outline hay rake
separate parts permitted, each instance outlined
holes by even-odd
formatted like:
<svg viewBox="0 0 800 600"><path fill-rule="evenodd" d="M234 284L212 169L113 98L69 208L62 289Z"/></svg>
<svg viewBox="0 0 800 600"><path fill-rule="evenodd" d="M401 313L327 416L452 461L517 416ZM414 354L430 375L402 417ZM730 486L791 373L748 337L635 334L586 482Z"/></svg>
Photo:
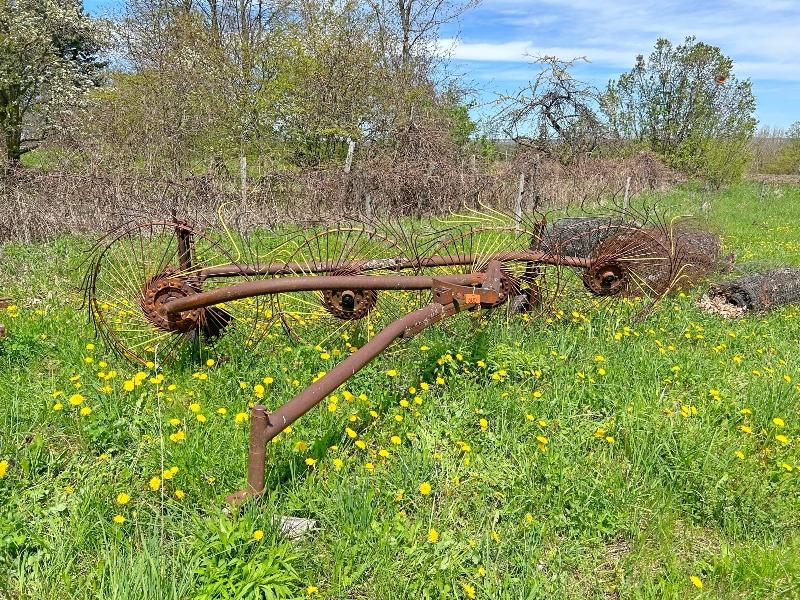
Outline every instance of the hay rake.
<svg viewBox="0 0 800 600"><path fill-rule="evenodd" d="M177 357L185 347L203 348L226 337L248 349L281 331L296 339L319 344L335 334L359 342L339 364L278 408L269 412L261 404L252 410L247 489L231 497L234 502L264 490L265 445L400 338L409 339L425 329L461 313L488 312L508 319L521 314L526 319L551 312L576 279L567 273L576 273L591 298L646 297L640 312L647 312L660 297L703 276L719 262L713 251L700 256L681 240L695 240L709 234L679 235L672 223L608 217L558 220L548 225L542 217L519 219L491 210L446 218L419 228L386 224L307 225L280 232L253 227L246 235L232 233L226 226L201 229L180 220L142 221L123 225L93 247L84 286L90 316L101 336L120 354L149 367Z"/></svg>

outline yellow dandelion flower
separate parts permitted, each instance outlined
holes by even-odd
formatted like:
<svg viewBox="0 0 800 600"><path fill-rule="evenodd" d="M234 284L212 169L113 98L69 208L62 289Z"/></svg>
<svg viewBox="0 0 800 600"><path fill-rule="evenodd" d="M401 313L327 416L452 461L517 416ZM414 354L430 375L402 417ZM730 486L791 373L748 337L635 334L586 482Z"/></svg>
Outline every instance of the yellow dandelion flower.
<svg viewBox="0 0 800 600"><path fill-rule="evenodd" d="M5 460L0 461L0 479L4 478L8 472L9 466L10 465L9 461L4 459Z"/></svg>
<svg viewBox="0 0 800 600"><path fill-rule="evenodd" d="M461 584L466 597L472 600L476 599L476 588L465 582Z"/></svg>
<svg viewBox="0 0 800 600"><path fill-rule="evenodd" d="M429 495L430 494L432 489L430 483L426 481L420 484L419 489L420 493L425 496Z"/></svg>
<svg viewBox="0 0 800 600"><path fill-rule="evenodd" d="M313 466L316 464L317 460L311 457L309 457L305 459L305 464L309 466Z"/></svg>
<svg viewBox="0 0 800 600"><path fill-rule="evenodd" d="M400 445L402 441L400 437L396 435L394 435L390 438L390 442L395 445Z"/></svg>
<svg viewBox="0 0 800 600"><path fill-rule="evenodd" d="M129 503L130 499L130 495L124 492L121 492L117 494L116 499L116 503L120 505L125 505Z"/></svg>
<svg viewBox="0 0 800 600"><path fill-rule="evenodd" d="M81 408L79 412L80 416L87 416L92 412L92 408L88 406L86 406Z"/></svg>
<svg viewBox="0 0 800 600"><path fill-rule="evenodd" d="M158 491L161 487L161 479L157 476L155 476L150 479L148 484L150 489L153 491Z"/></svg>
<svg viewBox="0 0 800 600"><path fill-rule="evenodd" d="M392 377L396 377L398 373L397 370L393 369L388 369L390 370L386 371L387 376Z"/></svg>
<svg viewBox="0 0 800 600"><path fill-rule="evenodd" d="M123 524L126 520L124 516L118 514L113 517L113 521L114 523L119 525Z"/></svg>
<svg viewBox="0 0 800 600"><path fill-rule="evenodd" d="M175 497L179 500L181 500L185 497L185 493L184 491L180 489L176 489L174 493Z"/></svg>
<svg viewBox="0 0 800 600"><path fill-rule="evenodd" d="M63 404L59 402L58 402L54 404L52 408L53 411L61 411L63 408Z"/></svg>
<svg viewBox="0 0 800 600"><path fill-rule="evenodd" d="M782 434L775 435L775 439L779 442L784 444L788 444L790 439L786 436Z"/></svg>
<svg viewBox="0 0 800 600"><path fill-rule="evenodd" d="M439 535L438 531L434 528L430 528L428 533L427 538L430 543L434 543L438 542L440 536Z"/></svg>
<svg viewBox="0 0 800 600"><path fill-rule="evenodd" d="M772 422L775 426L780 427L784 427L785 423L783 419L778 417L772 418Z"/></svg>
<svg viewBox="0 0 800 600"><path fill-rule="evenodd" d="M69 399L69 403L74 406L78 406L83 403L84 399L84 397L80 394L72 394Z"/></svg>
<svg viewBox="0 0 800 600"><path fill-rule="evenodd" d="M339 458L334 458L332 462L333 466L338 470L342 468L344 464L343 460Z"/></svg>
<svg viewBox="0 0 800 600"><path fill-rule="evenodd" d="M701 589L703 588L703 583L701 579L697 576L693 575L689 577L691 582L696 588Z"/></svg>
<svg viewBox="0 0 800 600"><path fill-rule="evenodd" d="M234 419L237 424L240 423L244 422L248 420L248 414L245 412L240 412L235 415Z"/></svg>
<svg viewBox="0 0 800 600"><path fill-rule="evenodd" d="M252 539L259 541L263 539L264 535L264 534L263 530L259 529L255 531L254 531L252 535Z"/></svg>

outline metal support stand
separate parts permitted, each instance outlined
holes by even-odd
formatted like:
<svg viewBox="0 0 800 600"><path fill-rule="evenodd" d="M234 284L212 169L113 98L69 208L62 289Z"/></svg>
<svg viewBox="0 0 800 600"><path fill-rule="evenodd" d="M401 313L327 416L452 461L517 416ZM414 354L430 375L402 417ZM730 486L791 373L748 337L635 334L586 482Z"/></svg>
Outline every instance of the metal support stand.
<svg viewBox="0 0 800 600"><path fill-rule="evenodd" d="M247 464L247 485L246 489L238 491L226 497L227 502L234 505L241 505L247 498L260 495L265 489L265 459L267 439L268 414L265 405L256 405L251 409L248 459Z"/></svg>

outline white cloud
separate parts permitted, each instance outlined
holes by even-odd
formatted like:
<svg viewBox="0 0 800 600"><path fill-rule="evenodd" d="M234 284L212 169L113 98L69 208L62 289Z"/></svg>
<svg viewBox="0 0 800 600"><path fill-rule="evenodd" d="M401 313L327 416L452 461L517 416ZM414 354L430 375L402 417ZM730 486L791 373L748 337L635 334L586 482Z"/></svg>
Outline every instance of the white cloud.
<svg viewBox="0 0 800 600"><path fill-rule="evenodd" d="M465 30L460 41L446 40L456 60L503 62L527 62L530 55L549 54L565 58L585 56L597 66L631 68L637 54L649 52L656 38L664 36L678 43L689 35L718 46L734 60L736 72L744 76L800 82L800 70L795 64L800 36L800 0L702 0L664 0L647 4L638 0L617 0L613 2L594 0L521 0L485 0L481 7L467 16L475 22Z"/></svg>
<svg viewBox="0 0 800 600"><path fill-rule="evenodd" d="M628 51L594 47L539 46L527 41L514 41L499 43L488 43L484 42L470 43L449 39L441 40L440 48L452 58L457 60L503 62L529 62L538 56L554 56L566 60L582 57L586 57L589 61L619 66L631 66L636 56Z"/></svg>

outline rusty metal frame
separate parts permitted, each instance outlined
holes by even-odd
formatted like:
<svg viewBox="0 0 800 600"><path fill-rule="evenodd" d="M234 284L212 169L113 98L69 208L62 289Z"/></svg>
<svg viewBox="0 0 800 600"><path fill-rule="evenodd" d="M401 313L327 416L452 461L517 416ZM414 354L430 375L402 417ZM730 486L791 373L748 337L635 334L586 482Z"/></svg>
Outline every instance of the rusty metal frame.
<svg viewBox="0 0 800 600"><path fill-rule="evenodd" d="M169 290L158 301L146 302L150 322L166 331L184 333L179 324L201 323L203 311L220 304L248 298L302 292L342 292L352 298L359 292L431 290L431 303L388 324L366 343L323 376L272 412L262 405L253 407L251 414L246 488L230 496L230 502L238 503L264 492L266 444L319 403L398 339L406 339L459 312L499 306L520 291L520 282L503 267L511 263L524 263L527 276L533 281L545 265L582 269L586 273L602 267L595 259L542 252L534 242L541 231L535 231L530 250L497 252L486 255L464 254L437 254L412 258L396 257L325 262L312 266L295 262L243 264L236 262L200 269L193 269L195 232L183 223L175 222L179 270L154 275L142 288L143 299L149 291L154 297L161 288ZM203 282L209 278L264 277L259 279L236 282L203 292ZM465 267L479 265L483 266L469 273L425 275L423 270L444 267Z"/></svg>
<svg viewBox="0 0 800 600"><path fill-rule="evenodd" d="M461 311L495 307L508 299L508 290L503 288L504 273L502 267L503 262L525 262L529 271L541 265L552 265L588 269L593 266L591 259L571 256L557 256L537 249L523 252L502 252L483 258L489 262L485 271L454 275L429 276L419 275L332 275L333 270L366 273L376 270L403 271L434 267L471 265L477 258L471 255L446 255L409 259L354 260L343 263L318 266L314 271L320 275L290 276L305 265L286 263L259 265L230 264L200 271L200 278L236 276L271 276L275 278L243 282L174 299L163 305L167 318L177 318L181 313L202 309L222 303L259 296L295 292L344 290L432 290L433 302L390 323L359 349L274 411L269 413L263 405L254 406L251 415L246 488L227 496L229 503L238 504L265 491L266 444L329 395L398 339L413 337L428 327Z"/></svg>
<svg viewBox="0 0 800 600"><path fill-rule="evenodd" d="M252 408L246 488L228 496L227 500L233 504L239 504L249 497L261 494L265 486L265 445L335 390L392 344L395 340L411 338L427 328L463 310L494 306L505 300L499 288L499 278L491 275L500 273L500 262L492 261L485 275L481 273L436 279L423 277L415 278L420 286L426 282L434 293L434 302L394 321L385 327L364 345L273 412L268 413L262 404ZM346 283L358 283L365 279L385 279L381 277L355 276L332 279L357 280ZM180 299L166 305L173 312L186 305ZM371 289L399 289L395 285ZM202 302L211 302L214 296L207 296ZM331 279L323 277L310 277L309 279ZM463 280L470 285L460 285ZM419 287L406 289L423 289Z"/></svg>

